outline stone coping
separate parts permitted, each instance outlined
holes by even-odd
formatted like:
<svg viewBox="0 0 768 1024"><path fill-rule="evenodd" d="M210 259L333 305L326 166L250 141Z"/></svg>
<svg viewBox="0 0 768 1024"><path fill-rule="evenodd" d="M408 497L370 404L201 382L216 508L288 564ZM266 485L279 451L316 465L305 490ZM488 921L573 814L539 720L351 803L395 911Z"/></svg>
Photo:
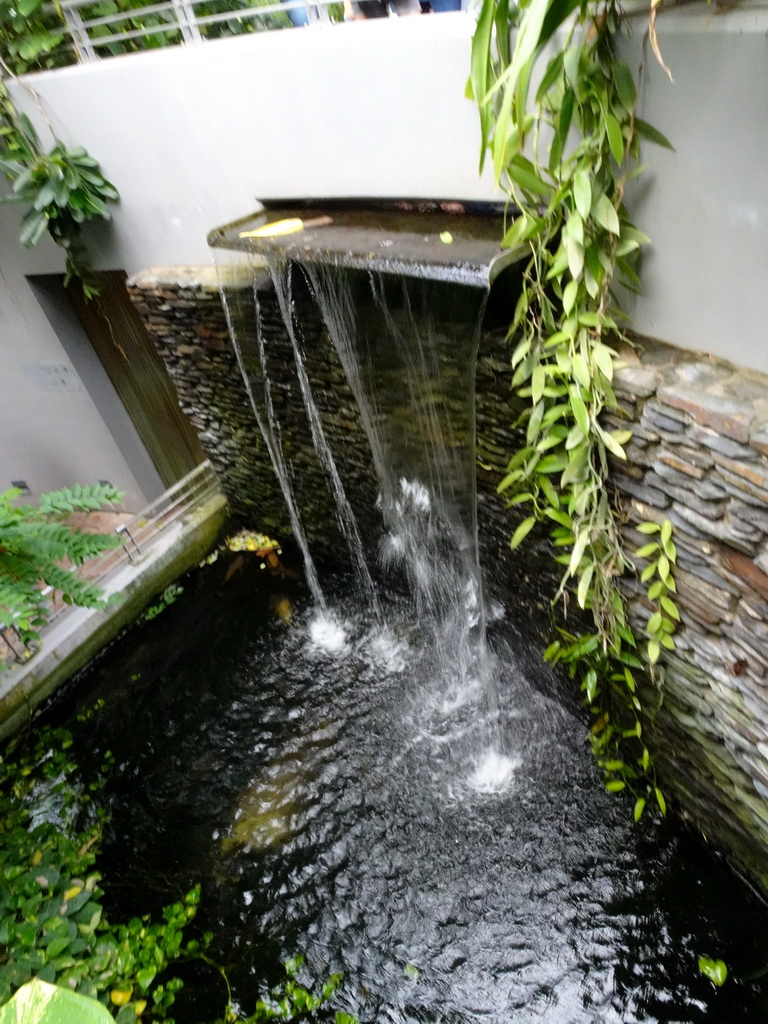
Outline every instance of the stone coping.
<svg viewBox="0 0 768 1024"><path fill-rule="evenodd" d="M647 398L655 395L660 404L687 415L697 423L708 428L741 445L748 445L760 454L768 454L768 376L757 371L742 368L704 353L679 349L657 340L637 337L633 339L634 348L624 345L620 351L622 366L615 375L615 388L635 398Z"/></svg>

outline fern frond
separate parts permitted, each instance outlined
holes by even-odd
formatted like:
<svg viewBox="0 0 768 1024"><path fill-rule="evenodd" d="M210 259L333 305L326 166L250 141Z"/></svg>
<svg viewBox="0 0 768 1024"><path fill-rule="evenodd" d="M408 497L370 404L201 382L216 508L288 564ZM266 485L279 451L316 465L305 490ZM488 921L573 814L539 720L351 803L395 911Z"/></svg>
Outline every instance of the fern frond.
<svg viewBox="0 0 768 1024"><path fill-rule="evenodd" d="M42 513L48 515L66 515L76 511L96 511L108 504L116 504L120 502L124 493L117 490L111 485L99 484L82 486L76 485L43 495L39 499L39 508Z"/></svg>

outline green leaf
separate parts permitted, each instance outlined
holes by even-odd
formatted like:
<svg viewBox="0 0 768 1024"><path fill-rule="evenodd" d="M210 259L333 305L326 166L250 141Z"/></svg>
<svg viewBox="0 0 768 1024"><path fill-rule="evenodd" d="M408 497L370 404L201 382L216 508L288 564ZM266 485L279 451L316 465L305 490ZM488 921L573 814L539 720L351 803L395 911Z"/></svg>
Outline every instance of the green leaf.
<svg viewBox="0 0 768 1024"><path fill-rule="evenodd" d="M573 181L574 200L576 205L577 210L585 222L589 219L592 203L592 194L590 181L587 172L582 169L576 171Z"/></svg>
<svg viewBox="0 0 768 1024"><path fill-rule="evenodd" d="M723 960L717 959L717 960L706 957L698 957L698 967L701 973L711 981L715 985L719 987L723 985L727 979L728 973L727 967Z"/></svg>
<svg viewBox="0 0 768 1024"><path fill-rule="evenodd" d="M550 280L561 276L569 264L568 257L565 248L561 245L553 260L552 265L546 276L546 280Z"/></svg>
<svg viewBox="0 0 768 1024"><path fill-rule="evenodd" d="M648 521L638 524L637 528L638 532L648 535L656 533L660 531L660 526L653 522Z"/></svg>
<svg viewBox="0 0 768 1024"><path fill-rule="evenodd" d="M635 555L639 558L647 558L656 553L659 549L659 545L655 542L649 542L649 543L636 550Z"/></svg>
<svg viewBox="0 0 768 1024"><path fill-rule="evenodd" d="M546 384L546 370L540 363L534 368L531 381L532 391L532 402L535 404L539 403L542 397L544 388Z"/></svg>
<svg viewBox="0 0 768 1024"><path fill-rule="evenodd" d="M658 805L662 815L666 815L666 803L662 792L658 786L654 786L654 792L656 799Z"/></svg>
<svg viewBox="0 0 768 1024"><path fill-rule="evenodd" d="M38 979L34 979L18 989L10 1001L0 1008L0 1024L17 1024L22 1021L32 1024L61 1024L65 1021L75 1021L79 1024L113 1024L113 1018L106 1008L96 1001L65 988L52 985Z"/></svg>
<svg viewBox="0 0 768 1024"><path fill-rule="evenodd" d="M561 104L557 128L550 152L549 167L551 174L559 176L560 167L572 120L575 102L575 96L572 89L566 89Z"/></svg>
<svg viewBox="0 0 768 1024"><path fill-rule="evenodd" d="M536 172L532 164L519 154L507 165L506 170L510 178L523 189L533 194L547 199L551 196L552 190L550 186L546 184Z"/></svg>
<svg viewBox="0 0 768 1024"><path fill-rule="evenodd" d="M589 541L589 530L580 530L577 535L576 541L572 551L569 563L569 574L572 576L576 574L578 570L586 548Z"/></svg>
<svg viewBox="0 0 768 1024"><path fill-rule="evenodd" d="M409 963L404 966L403 971L404 975L414 981L418 981L420 974L419 969L414 965Z"/></svg>
<svg viewBox="0 0 768 1024"><path fill-rule="evenodd" d="M22 229L20 233L19 240L22 245L29 248L34 247L40 240L45 233L49 223L49 217L43 212L32 210L25 217L22 223Z"/></svg>
<svg viewBox="0 0 768 1024"><path fill-rule="evenodd" d="M481 135L480 172L482 172L490 133L492 107L484 101L489 88L491 55L491 39L494 22L495 0L482 0L477 25L472 39L470 80L468 86L477 102L480 119Z"/></svg>
<svg viewBox="0 0 768 1024"><path fill-rule="evenodd" d="M579 44L575 43L564 54L563 68L566 79L574 90L578 90L582 84L579 78L579 71L582 52Z"/></svg>
<svg viewBox="0 0 768 1024"><path fill-rule="evenodd" d="M563 52L558 52L550 61L539 85L536 95L536 102L540 103L555 83L562 71L563 61Z"/></svg>
<svg viewBox="0 0 768 1024"><path fill-rule="evenodd" d="M510 49L510 4L509 0L498 0L494 17L495 25L495 41L500 60L504 66L508 65L511 56Z"/></svg>
<svg viewBox="0 0 768 1024"><path fill-rule="evenodd" d="M563 297L562 301L564 313L569 315L574 306L578 291L578 281L570 281L566 286L563 292Z"/></svg>
<svg viewBox="0 0 768 1024"><path fill-rule="evenodd" d="M580 429L586 437L589 433L589 415L585 404L581 398L576 392L571 395L571 404L575 420Z"/></svg>
<svg viewBox="0 0 768 1024"><path fill-rule="evenodd" d="M572 277L575 281L581 276L584 263L584 246L569 236L564 236L563 243L566 251L567 265L570 271Z"/></svg>
<svg viewBox="0 0 768 1024"><path fill-rule="evenodd" d="M503 248L513 248L525 239L529 231L535 222L525 214L516 219L504 236L501 243Z"/></svg>
<svg viewBox="0 0 768 1024"><path fill-rule="evenodd" d="M675 152L674 148L668 139L659 131L647 122L639 118L635 118L635 129L638 134L649 141Z"/></svg>
<svg viewBox="0 0 768 1024"><path fill-rule="evenodd" d="M634 807L633 813L634 821L638 823L642 815L646 805L646 799L640 796L636 801Z"/></svg>
<svg viewBox="0 0 768 1024"><path fill-rule="evenodd" d="M601 432L601 437L606 448L616 457L626 461L627 457L625 452L622 446L616 439L611 432L606 432Z"/></svg>
<svg viewBox="0 0 768 1024"><path fill-rule="evenodd" d="M588 365L585 359L581 353L577 352L573 358L573 373L580 386L588 390L592 383Z"/></svg>
<svg viewBox="0 0 768 1024"><path fill-rule="evenodd" d="M595 566L594 563L590 563L585 569L580 577L577 589L577 600L580 607L585 610L587 604L587 599L589 595L589 590Z"/></svg>
<svg viewBox="0 0 768 1024"><path fill-rule="evenodd" d="M21 15L26 18L42 5L43 0L19 0L18 5L18 10Z"/></svg>
<svg viewBox="0 0 768 1024"><path fill-rule="evenodd" d="M525 519L516 529L510 541L510 549L514 551L528 535L536 522L535 517L532 516Z"/></svg>
<svg viewBox="0 0 768 1024"><path fill-rule="evenodd" d="M590 669L585 675L583 683L583 688L585 692L586 698L588 704L593 704L597 693L597 688L598 680L597 673L594 669Z"/></svg>
<svg viewBox="0 0 768 1024"><path fill-rule="evenodd" d="M601 194L594 204L593 211L595 218L601 226L611 233L617 236L620 234L620 223L615 209L608 198L605 194Z"/></svg>
<svg viewBox="0 0 768 1024"><path fill-rule="evenodd" d="M598 343L593 347L592 356L600 371L606 378L609 382L613 380L614 362L614 354L612 350L602 343Z"/></svg>
<svg viewBox="0 0 768 1024"><path fill-rule="evenodd" d="M636 86L631 71L625 62L614 58L611 67L614 81L619 99L627 113L629 114L633 111L636 99Z"/></svg>
<svg viewBox="0 0 768 1024"><path fill-rule="evenodd" d="M534 55L539 44L543 25L551 0L532 0L523 11L518 27L517 35L511 61L508 67L503 73L492 90L491 94L502 85L510 92L517 88L518 80L524 67Z"/></svg>
<svg viewBox="0 0 768 1024"><path fill-rule="evenodd" d="M610 149L613 157L617 164L621 165L623 161L625 152L624 141L620 125L613 114L609 112L606 116L605 120Z"/></svg>

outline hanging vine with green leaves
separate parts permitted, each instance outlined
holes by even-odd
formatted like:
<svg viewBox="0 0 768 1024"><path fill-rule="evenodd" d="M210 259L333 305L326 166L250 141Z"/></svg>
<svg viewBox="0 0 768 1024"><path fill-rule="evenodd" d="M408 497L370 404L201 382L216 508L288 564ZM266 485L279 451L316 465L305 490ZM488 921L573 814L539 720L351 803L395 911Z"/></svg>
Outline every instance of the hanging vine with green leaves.
<svg viewBox="0 0 768 1024"><path fill-rule="evenodd" d="M529 512L511 538L512 549L521 544L537 522L547 524L565 570L557 595L566 602L573 592L580 608L591 613L595 629L579 637L566 632L548 648L545 658L567 665L596 718L590 735L609 790L631 789L636 795L635 818L639 818L651 796L665 812L664 798L657 785L651 755L642 738L641 705L636 689L636 673L656 667L662 648L672 649L677 612L672 571L676 555L670 524L643 523L639 530L654 537L634 555L650 560L642 575L652 610L647 623L643 661L618 584L621 576L635 568L621 536L619 517L606 488L610 456L623 461L631 431L605 428L601 414L619 409L612 386L621 316L613 297L615 283L637 290L637 250L648 240L632 223L623 201L625 186L636 173L641 139L670 146L660 133L636 115L637 89L631 70L614 53L613 40L620 26L621 8L614 0L528 0L513 9L508 0L483 0L473 41L470 89L479 106L482 139L481 166L490 154L495 180L519 212L502 239L504 247L525 246L522 289L511 326L513 386L525 400L526 444L513 455L498 488L511 505L527 505Z"/></svg>
<svg viewBox="0 0 768 1024"><path fill-rule="evenodd" d="M0 168L11 185L11 194L1 197L0 201L28 204L22 222L19 240L24 247L34 247L47 232L66 254L65 285L73 278L80 280L86 300L97 294L99 288L90 280L88 259L81 238L82 225L93 218L110 219L109 203L119 200L117 189L104 176L97 161L82 147L68 147L54 137L54 147L46 151L33 124L27 115L19 111L10 95L5 81L0 80Z"/></svg>

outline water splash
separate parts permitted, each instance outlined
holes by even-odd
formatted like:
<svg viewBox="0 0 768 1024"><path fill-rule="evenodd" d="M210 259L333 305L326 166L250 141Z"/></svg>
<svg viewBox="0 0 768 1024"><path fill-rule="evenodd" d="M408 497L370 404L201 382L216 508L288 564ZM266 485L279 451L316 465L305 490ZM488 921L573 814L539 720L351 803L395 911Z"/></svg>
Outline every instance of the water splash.
<svg viewBox="0 0 768 1024"><path fill-rule="evenodd" d="M478 793L491 794L498 794L508 790L513 781L515 773L522 763L519 758L514 758L503 755L496 751L490 750L477 762L469 780L470 787Z"/></svg>
<svg viewBox="0 0 768 1024"><path fill-rule="evenodd" d="M348 651L349 647L347 639L347 632L342 624L333 617L327 614L318 614L312 618L309 624L309 633L310 643L315 647L330 654L342 654Z"/></svg>

